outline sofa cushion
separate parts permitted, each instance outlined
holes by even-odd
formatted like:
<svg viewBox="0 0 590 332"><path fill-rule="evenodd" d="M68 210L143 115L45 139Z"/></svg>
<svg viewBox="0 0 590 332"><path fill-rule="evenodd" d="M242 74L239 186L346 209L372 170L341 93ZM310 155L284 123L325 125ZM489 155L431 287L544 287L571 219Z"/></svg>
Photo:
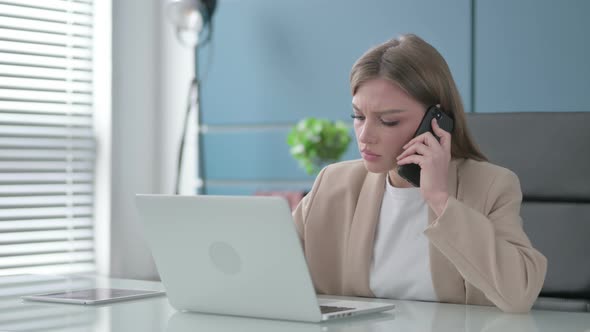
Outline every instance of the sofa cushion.
<svg viewBox="0 0 590 332"><path fill-rule="evenodd" d="M528 113L467 113L468 126L475 140L487 157L494 163L508 168L515 172L519 177L525 198L535 200L576 201L590 202L590 112L573 112L553 113L532 112Z"/></svg>

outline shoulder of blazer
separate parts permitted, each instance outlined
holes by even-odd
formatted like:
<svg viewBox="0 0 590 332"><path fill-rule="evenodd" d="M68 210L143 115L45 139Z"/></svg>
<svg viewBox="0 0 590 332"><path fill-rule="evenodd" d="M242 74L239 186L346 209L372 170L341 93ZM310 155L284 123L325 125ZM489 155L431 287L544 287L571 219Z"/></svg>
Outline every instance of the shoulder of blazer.
<svg viewBox="0 0 590 332"><path fill-rule="evenodd" d="M515 195L521 195L520 183L516 174L512 171L504 167L493 164L489 162L467 159L459 166L457 171L458 175L459 191L463 197L468 196L475 195L484 199L495 199L489 195L493 196L506 194Z"/></svg>
<svg viewBox="0 0 590 332"><path fill-rule="evenodd" d="M461 181L473 181L482 180L486 181L493 182L495 178L500 177L513 177L517 175L510 170L504 167L485 161L478 161L471 159L466 159L458 166L458 176Z"/></svg>
<svg viewBox="0 0 590 332"><path fill-rule="evenodd" d="M337 200L352 191L360 191L362 184L368 173L364 166L363 160L354 160L344 161L328 165L321 170L315 179L312 190L306 195L302 201L303 224L307 223L307 216L313 208L314 202L321 201L322 206L328 205L332 201Z"/></svg>
<svg viewBox="0 0 590 332"><path fill-rule="evenodd" d="M357 160L352 160L340 162L329 165L323 170L323 174L321 182L321 188L318 188L318 194L323 193L325 194L336 195L341 192L360 191L364 181L368 174L363 161L359 159Z"/></svg>

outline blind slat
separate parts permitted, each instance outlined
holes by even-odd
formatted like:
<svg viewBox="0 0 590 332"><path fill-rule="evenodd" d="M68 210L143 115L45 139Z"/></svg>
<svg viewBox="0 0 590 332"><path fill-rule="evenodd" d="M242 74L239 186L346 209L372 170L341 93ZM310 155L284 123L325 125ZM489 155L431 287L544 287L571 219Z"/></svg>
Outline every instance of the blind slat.
<svg viewBox="0 0 590 332"><path fill-rule="evenodd" d="M60 0L41 0L43 1L35 0L2 0L2 3L24 6L32 7L36 8L56 10L63 11L73 11L81 13L90 14L92 13L92 8L91 4L87 3L72 2L68 1Z"/></svg>
<svg viewBox="0 0 590 332"><path fill-rule="evenodd" d="M45 67L50 68L58 68L64 69L71 68L71 70L79 70L92 71L92 64L90 60L76 59L69 59L37 55L5 53L0 52L0 64L4 64L28 66L32 68L41 68Z"/></svg>
<svg viewBox="0 0 590 332"><path fill-rule="evenodd" d="M0 124L9 124L32 125L40 126L41 125L77 126L82 126L91 127L93 123L93 119L91 117L84 115L48 115L28 114L24 114L0 112Z"/></svg>
<svg viewBox="0 0 590 332"><path fill-rule="evenodd" d="M68 185L62 184L21 184L17 185L0 185L0 196L20 196L28 194L31 195L62 194L73 193L92 193L94 189L93 184L72 184Z"/></svg>
<svg viewBox="0 0 590 332"><path fill-rule="evenodd" d="M74 206L70 207L60 207L38 208L7 209L0 209L0 220L22 219L33 218L67 217L70 216L89 216L93 214L93 207L85 206ZM6 234L0 234L1 237ZM13 235L18 233L12 233Z"/></svg>
<svg viewBox="0 0 590 332"><path fill-rule="evenodd" d="M67 47L44 45L21 42L8 41L0 40L0 51L4 52L21 54L22 53L32 55L50 56L68 58L75 58L90 59L92 55L92 50Z"/></svg>
<svg viewBox="0 0 590 332"><path fill-rule="evenodd" d="M93 260L94 256L92 252L83 252L68 252L64 253L42 254L21 256L5 257L0 257L0 269L5 268L24 267L22 266L41 265L56 264L74 262L87 262Z"/></svg>
<svg viewBox="0 0 590 332"><path fill-rule="evenodd" d="M0 4L0 12L2 16L19 17L45 21L49 21L65 23L71 22L72 24L85 25L92 25L92 19L89 15L69 13L52 10L40 9L15 5Z"/></svg>
<svg viewBox="0 0 590 332"><path fill-rule="evenodd" d="M89 240L82 241L70 241L52 242L44 243L26 244L4 245L0 248L0 257L5 256L19 256L27 254L32 254L49 253L65 251L89 251L93 249L93 242Z"/></svg>
<svg viewBox="0 0 590 332"><path fill-rule="evenodd" d="M68 102L73 103L90 104L92 101L92 96L88 94L54 92L36 91L31 91L10 89L0 88L0 99L9 100L37 101L60 102L66 103Z"/></svg>
<svg viewBox="0 0 590 332"><path fill-rule="evenodd" d="M43 138L22 138L0 137L0 148L38 148L53 149L60 148L89 149L94 149L95 145L94 140L86 138L76 139Z"/></svg>
<svg viewBox="0 0 590 332"><path fill-rule="evenodd" d="M0 112L16 112L39 113L73 114L90 115L93 109L89 106L72 105L51 103L12 101L4 101L0 100Z"/></svg>
<svg viewBox="0 0 590 332"><path fill-rule="evenodd" d="M0 88L10 89L31 90L42 90L62 92L75 91L73 92L90 94L92 90L92 85L88 83L76 82L69 82L61 80L38 79L32 78L26 78L4 77L0 76Z"/></svg>
<svg viewBox="0 0 590 332"><path fill-rule="evenodd" d="M93 173L69 173L63 172L65 173L0 173L0 183L26 183L55 182L59 183L69 181L67 180L78 182L89 182L93 180Z"/></svg>
<svg viewBox="0 0 590 332"><path fill-rule="evenodd" d="M27 150L5 149L0 149L0 161L17 160L53 160L57 161L62 160L94 160L95 155L94 151L82 150L45 150L33 149Z"/></svg>
<svg viewBox="0 0 590 332"><path fill-rule="evenodd" d="M16 232L29 231L52 230L62 229L67 227L82 228L88 228L92 226L92 219L85 217L79 217L77 218L65 218L43 219L30 219L11 221L0 221L0 232Z"/></svg>
<svg viewBox="0 0 590 332"><path fill-rule="evenodd" d="M88 205L92 204L92 196L86 195L78 195L76 196L64 195L62 196L51 196L7 197L0 197L0 209L1 209L7 206L12 206L33 207L37 206L58 205L64 205L68 204L81 205L81 204Z"/></svg>
<svg viewBox="0 0 590 332"><path fill-rule="evenodd" d="M92 35L92 31L91 27L78 25L69 25L61 23L34 20L30 19L10 17L3 16L0 21L0 26L5 28L22 30L27 31L34 31L58 34L61 35L65 35L85 37L89 37Z"/></svg>
<svg viewBox="0 0 590 332"><path fill-rule="evenodd" d="M15 41L46 45L52 45L64 47L70 47L89 49L91 48L91 39L88 37L76 37L64 35L34 31L27 31L14 29L4 28L0 26L0 40L11 41Z"/></svg>
<svg viewBox="0 0 590 332"><path fill-rule="evenodd" d="M0 65L0 76L15 76L20 77L43 78L58 80L62 80L69 79L73 81L79 81L90 82L92 79L92 73L85 71L74 71L62 69L40 68L33 68L21 66L7 65Z"/></svg>
<svg viewBox="0 0 590 332"><path fill-rule="evenodd" d="M0 161L0 172L13 172L17 171L24 172L49 172L62 171L71 168L73 172L94 172L94 163L90 161L56 162L42 161L38 162L24 161L21 162L17 161Z"/></svg>
<svg viewBox="0 0 590 332"><path fill-rule="evenodd" d="M15 296L38 293L49 292L56 290L63 289L65 281L66 283L75 289L87 288L92 286L93 282L87 279L83 279L71 278L63 276L49 275L39 275L25 274L23 275L11 275L0 278L0 297L5 297ZM0 307L4 301L0 298ZM13 299L8 299L9 302L13 302Z"/></svg>
<svg viewBox="0 0 590 332"><path fill-rule="evenodd" d="M5 244L30 243L38 242L65 241L71 239L90 239L93 237L93 233L91 229L75 229L73 230L64 230L46 231L24 232L4 233L0 233L0 244L4 245Z"/></svg>
<svg viewBox="0 0 590 332"><path fill-rule="evenodd" d="M93 137L93 133L88 128L58 127L42 127L18 126L0 125L0 136L34 137L69 137L76 138L83 137L88 138Z"/></svg>

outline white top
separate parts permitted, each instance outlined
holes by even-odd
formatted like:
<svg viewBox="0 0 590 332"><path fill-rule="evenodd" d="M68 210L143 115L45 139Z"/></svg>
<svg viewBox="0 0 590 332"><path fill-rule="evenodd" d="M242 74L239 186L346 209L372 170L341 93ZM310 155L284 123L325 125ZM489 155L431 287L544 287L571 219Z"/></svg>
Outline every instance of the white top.
<svg viewBox="0 0 590 332"><path fill-rule="evenodd" d="M370 288L376 297L407 300L438 301L433 286L429 255L429 242L423 232L428 225L428 206L421 195L419 188L397 188L392 186L386 178L386 188L382 202L379 221L376 232L372 264L370 274Z"/></svg>

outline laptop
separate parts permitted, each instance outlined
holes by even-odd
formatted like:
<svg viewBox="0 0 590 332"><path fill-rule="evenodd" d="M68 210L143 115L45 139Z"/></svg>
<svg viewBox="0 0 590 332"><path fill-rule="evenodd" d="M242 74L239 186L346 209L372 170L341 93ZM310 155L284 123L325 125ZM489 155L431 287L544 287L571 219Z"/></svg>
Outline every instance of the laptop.
<svg viewBox="0 0 590 332"><path fill-rule="evenodd" d="M229 315L310 322L317 322L363 314L390 310L394 308L393 304L370 300L364 301L349 301L317 298L288 204L283 198L262 196L216 196L136 195L136 203L144 233L171 305L177 310Z"/></svg>

